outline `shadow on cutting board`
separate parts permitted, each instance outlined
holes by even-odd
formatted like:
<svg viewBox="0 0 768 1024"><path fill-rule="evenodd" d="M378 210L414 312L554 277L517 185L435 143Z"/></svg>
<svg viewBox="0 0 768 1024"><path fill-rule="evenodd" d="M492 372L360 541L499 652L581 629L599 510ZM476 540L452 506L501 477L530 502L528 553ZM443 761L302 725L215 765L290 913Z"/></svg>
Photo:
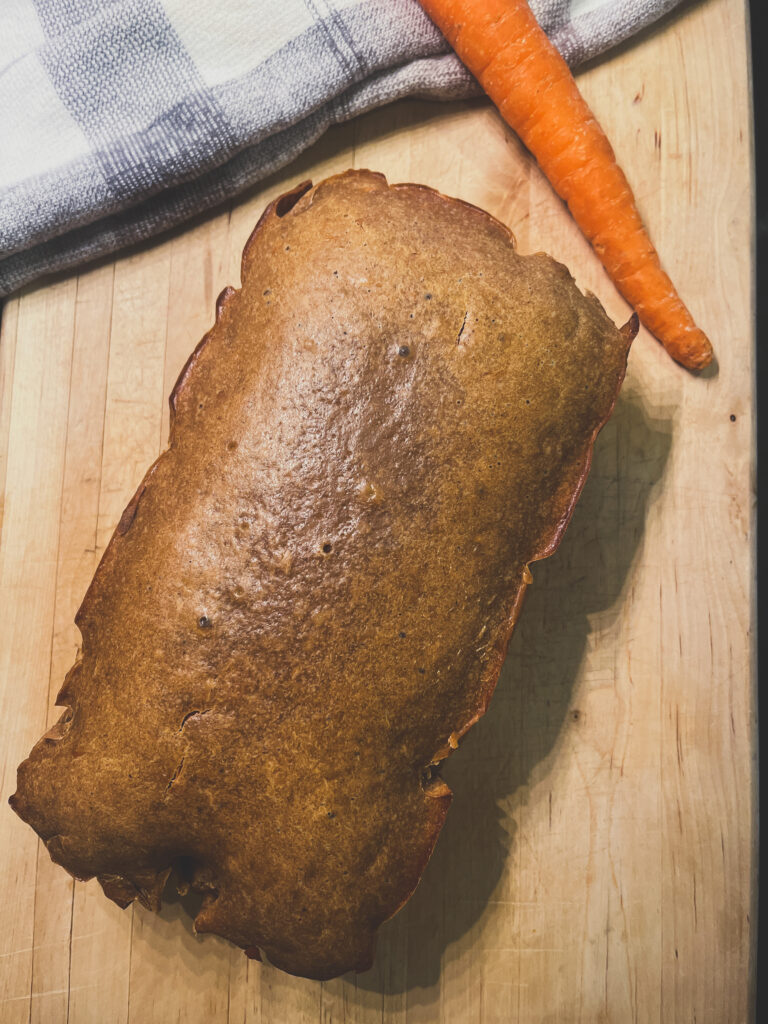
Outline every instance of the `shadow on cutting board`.
<svg viewBox="0 0 768 1024"><path fill-rule="evenodd" d="M635 395L625 391L597 443L591 473L561 546L554 556L533 566L534 584L529 590L489 712L467 735L459 752L444 765L444 776L454 792L453 803L433 856L411 902L380 930L375 967L364 975L347 975L344 981L358 989L393 994L409 991L408 1005L431 1002L435 993L413 991L433 987L450 956L449 947L481 922L516 841L515 824L506 812L516 791L527 783L535 767L550 758L567 721L580 713L571 707L573 689L596 617L601 631L610 628L621 608L621 594L631 578L631 567L641 548L646 516L656 486L663 476L672 441L672 421L663 410L650 416Z"/></svg>

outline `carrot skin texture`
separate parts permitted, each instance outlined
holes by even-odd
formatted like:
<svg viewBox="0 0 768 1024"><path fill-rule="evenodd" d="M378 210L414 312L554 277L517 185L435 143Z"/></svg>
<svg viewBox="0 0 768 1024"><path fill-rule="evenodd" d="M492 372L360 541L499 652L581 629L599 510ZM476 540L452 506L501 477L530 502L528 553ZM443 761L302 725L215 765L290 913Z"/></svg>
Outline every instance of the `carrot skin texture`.
<svg viewBox="0 0 768 1024"><path fill-rule="evenodd" d="M567 65L539 25L526 0L420 0L423 7L532 154L586 236L619 291L673 358L689 369L700 369L712 362L712 345L694 321L662 266L638 212L632 190L614 155L611 145L579 91Z"/></svg>

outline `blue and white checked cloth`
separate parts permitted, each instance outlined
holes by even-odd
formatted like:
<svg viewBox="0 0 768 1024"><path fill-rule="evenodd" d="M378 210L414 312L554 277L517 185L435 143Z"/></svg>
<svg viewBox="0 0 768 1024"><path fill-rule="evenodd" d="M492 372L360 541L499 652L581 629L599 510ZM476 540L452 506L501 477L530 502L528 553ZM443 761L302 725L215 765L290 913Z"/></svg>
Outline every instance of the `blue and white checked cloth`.
<svg viewBox="0 0 768 1024"><path fill-rule="evenodd" d="M289 162L333 124L406 95L444 99L471 96L478 87L414 0L0 0L0 297L47 272L72 267L155 234L225 200ZM535 14L570 64L576 65L620 41L677 5L681 0L530 0Z"/></svg>

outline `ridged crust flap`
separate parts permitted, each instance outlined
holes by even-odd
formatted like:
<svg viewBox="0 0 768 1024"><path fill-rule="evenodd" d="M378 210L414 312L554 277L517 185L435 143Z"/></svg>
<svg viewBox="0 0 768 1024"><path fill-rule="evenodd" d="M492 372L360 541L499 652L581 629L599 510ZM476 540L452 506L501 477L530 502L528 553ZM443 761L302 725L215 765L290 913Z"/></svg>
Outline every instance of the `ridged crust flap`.
<svg viewBox="0 0 768 1024"><path fill-rule="evenodd" d="M54 860L81 879L96 875L112 900L156 907L172 864L205 896L196 930L216 932L290 972L320 979L371 965L375 930L405 902L420 878L448 810L450 792L435 768L487 708L526 585L528 563L553 551L586 477L594 437L614 406L635 325L617 331L594 298L582 296L565 268L543 254L520 257L508 229L476 208L417 185L388 185L382 176L361 170L299 187L268 206L244 252L242 286L219 297L215 324L192 355L173 392L170 447L150 469L115 532L77 616L83 648L57 699L68 710L21 766L13 807L43 837Z"/></svg>

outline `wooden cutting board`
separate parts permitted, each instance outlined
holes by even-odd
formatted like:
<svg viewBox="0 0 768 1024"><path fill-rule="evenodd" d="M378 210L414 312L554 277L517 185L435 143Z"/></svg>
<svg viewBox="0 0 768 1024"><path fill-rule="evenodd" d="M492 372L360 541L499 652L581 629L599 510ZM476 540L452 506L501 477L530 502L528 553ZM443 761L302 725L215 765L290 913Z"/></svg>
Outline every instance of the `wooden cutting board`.
<svg viewBox="0 0 768 1024"><path fill-rule="evenodd" d="M489 103L400 103L332 131L300 159L224 211L148 247L24 291L4 305L0 346L0 487L3 497L0 563L3 802L0 806L0 1021L13 1022L248 1024L572 1022L746 1022L752 1005L755 889L754 491L752 146L745 0L702 0L578 75L580 84L615 145L666 266L717 349L718 368L695 377L676 366L645 332L635 343L617 411L598 441L593 472L559 553L539 566L489 715L472 731L445 771L456 798L432 861L410 905L382 929L375 969L324 984L296 979L251 961L221 939L193 935L194 900L170 895L159 916L134 906L123 912L105 899L96 883L73 883L5 804L20 760L56 715L51 703L79 641L72 619L122 509L167 436L169 390L189 351L212 321L215 296L237 280L241 248L266 202L292 183L357 166L383 170L391 180L421 181L486 208L514 228L522 252L545 249L572 267L581 286L594 290L619 323L629 314L559 201Z"/></svg>

